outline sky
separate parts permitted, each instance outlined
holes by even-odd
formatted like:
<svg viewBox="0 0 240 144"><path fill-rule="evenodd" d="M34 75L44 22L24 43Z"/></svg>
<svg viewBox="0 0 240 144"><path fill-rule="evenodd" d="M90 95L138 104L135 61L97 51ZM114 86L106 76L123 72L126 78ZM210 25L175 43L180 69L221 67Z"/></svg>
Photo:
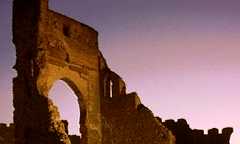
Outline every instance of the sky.
<svg viewBox="0 0 240 144"><path fill-rule="evenodd" d="M143 104L152 110L155 115L161 117L163 120L170 119L186 118L189 123L191 128L202 129L206 130L215 127L221 129L229 126L234 127L234 133L231 139L231 144L240 144L240 114L239 110L240 94L240 31L239 27L240 23L240 0L117 0L72 0L58 1L50 0L49 4L50 8L91 26L99 32L99 47L112 70L118 73L126 82L128 92L136 91L140 97ZM15 62L15 50L12 41L11 29L12 1L8 0L0 0L0 55L1 59L0 64L0 114L0 122L12 122L12 114L13 110L12 101L12 78L17 74L12 68ZM62 117L69 119L72 121L78 121L78 115L79 111L74 94L66 84L60 81L54 85L49 94L59 107ZM76 129L70 127L70 132L75 133Z"/></svg>

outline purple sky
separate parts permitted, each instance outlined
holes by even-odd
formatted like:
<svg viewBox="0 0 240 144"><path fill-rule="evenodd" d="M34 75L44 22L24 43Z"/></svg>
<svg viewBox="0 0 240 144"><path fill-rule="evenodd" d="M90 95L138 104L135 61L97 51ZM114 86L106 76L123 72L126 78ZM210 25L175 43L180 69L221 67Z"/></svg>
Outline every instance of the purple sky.
<svg viewBox="0 0 240 144"><path fill-rule="evenodd" d="M235 130L231 140L231 144L236 144L240 143L240 114L239 109L240 93L240 0L120 0L116 1L108 0L87 0L83 1L75 0L66 0L59 3L53 0L49 2L51 8L66 15L74 18L95 28L100 33L99 42L101 51L107 60L110 67L119 74L120 74L127 84L128 91L137 91L143 103L151 109L155 114L165 119L174 118L172 119L186 118L192 128L201 128L206 130L209 128L216 127L220 129L227 126L233 126ZM0 0L0 46L1 50L0 55L1 59L0 64L0 114L1 112L0 122L11 122L13 109L12 104L12 85L11 80L16 74L11 68L15 62L15 52L14 47L11 41L11 1L7 0ZM65 109L62 115L69 119L75 117L77 120L76 112L72 112L73 106L77 107L75 97L70 95L75 95L62 82L58 82L52 89L50 93L60 108ZM72 127L70 131L76 131Z"/></svg>

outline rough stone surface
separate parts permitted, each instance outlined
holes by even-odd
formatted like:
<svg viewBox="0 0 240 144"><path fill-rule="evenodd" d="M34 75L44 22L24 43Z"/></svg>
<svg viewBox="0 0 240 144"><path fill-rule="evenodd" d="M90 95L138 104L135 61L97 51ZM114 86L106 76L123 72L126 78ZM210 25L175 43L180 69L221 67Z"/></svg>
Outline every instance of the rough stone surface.
<svg viewBox="0 0 240 144"><path fill-rule="evenodd" d="M17 77L13 79L13 93L15 136L15 144L70 144L72 140L84 144L175 144L175 139L171 132L156 118L153 116L152 112L141 103L139 98L136 93L127 94L125 83L116 73L112 72L98 48L98 33L92 28L63 15L48 9L48 0L14 0L13 5L13 42L16 48L16 63L14 67L17 72ZM52 100L48 97L48 93L52 86L57 80L63 80L72 88L78 98L80 110L80 126L81 140L76 136L68 136L68 132L66 129L66 122L62 121L59 115L57 107L53 104Z"/></svg>
<svg viewBox="0 0 240 144"><path fill-rule="evenodd" d="M15 68L18 74L13 80L14 106L14 122L16 126L15 132L15 139L17 144L27 144L60 143L69 144L70 141L64 129L64 125L60 119L57 108L48 96L49 90L56 80L64 80L73 90L78 97L81 113L81 121L80 119L82 137L80 142L88 144L92 144L101 143L102 138L101 123L100 98L100 72L99 63L100 51L98 50L97 39L98 33L93 29L72 19L48 9L48 0L14 0L13 15L13 41L16 47L17 58Z"/></svg>

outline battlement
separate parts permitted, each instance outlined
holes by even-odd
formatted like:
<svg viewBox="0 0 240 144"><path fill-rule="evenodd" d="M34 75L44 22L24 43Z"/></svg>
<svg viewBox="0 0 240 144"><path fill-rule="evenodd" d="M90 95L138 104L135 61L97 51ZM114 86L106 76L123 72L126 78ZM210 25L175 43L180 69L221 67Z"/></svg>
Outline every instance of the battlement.
<svg viewBox="0 0 240 144"><path fill-rule="evenodd" d="M185 119L179 119L176 121L172 119L167 119L169 120L166 120L162 123L165 123L163 124L169 127L177 127L188 128L190 129L189 125ZM233 132L233 128L231 127L225 127L227 128L223 128L220 134L219 131L217 128L213 128L209 129L207 134L205 135L212 135L225 134L225 135ZM197 133L203 133L204 135L204 130L194 129L193 131Z"/></svg>
<svg viewBox="0 0 240 144"><path fill-rule="evenodd" d="M220 131L216 128L209 129L207 134L204 134L204 130L194 129L192 130L189 126L189 125L185 119L179 119L176 121L175 121L171 119L166 121L162 123L170 130L171 130L176 137L176 144L183 144L187 143L196 144L229 144L230 137L233 131L233 128L229 127L223 128L221 133L218 132Z"/></svg>

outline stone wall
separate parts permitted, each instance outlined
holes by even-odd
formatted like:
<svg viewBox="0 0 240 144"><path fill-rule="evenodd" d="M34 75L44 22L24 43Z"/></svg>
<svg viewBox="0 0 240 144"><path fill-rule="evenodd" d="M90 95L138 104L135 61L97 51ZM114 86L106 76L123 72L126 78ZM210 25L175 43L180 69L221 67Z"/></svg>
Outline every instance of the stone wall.
<svg viewBox="0 0 240 144"><path fill-rule="evenodd" d="M108 69L104 62L102 65L101 73L102 79L102 93L101 102L103 141L104 144L150 144L175 144L175 139L171 132L160 122L156 119L151 111L141 103L139 96L135 92L127 94L126 91L126 87L124 81L115 73Z"/></svg>
<svg viewBox="0 0 240 144"><path fill-rule="evenodd" d="M94 29L88 26L63 15L48 9L48 0L13 0L13 42L16 48L16 63L14 68L17 72L17 76L13 80L13 98L14 112L15 134L15 140L17 144L24 144L28 143L35 144L50 143L69 144L70 141L66 133L57 108L48 96L49 91L55 82L59 80L65 81L73 90L78 98L81 115L80 123L82 128L80 130L83 135L81 142L87 144L100 144L102 139L101 132L100 93L100 86L99 63L98 34Z"/></svg>
<svg viewBox="0 0 240 144"><path fill-rule="evenodd" d="M173 134L176 138L176 144L229 144L230 137L234 129L229 127L222 129L222 133L219 133L218 129L215 128L209 129L207 135L206 133L205 135L203 130L193 129L190 128L186 120L184 119L178 119L177 123L173 120L167 120L163 123L167 128L171 130Z"/></svg>
<svg viewBox="0 0 240 144"><path fill-rule="evenodd" d="M214 128L209 130L205 135L203 130L191 129L187 123L185 119L180 119L176 122L173 120L166 120L163 124L159 117L154 117L151 111L147 108L141 104L139 104L136 110L132 110L124 108L121 110L116 108L110 115L114 118L109 118L103 117L103 144L120 144L124 143L131 144L174 144L176 140L176 144L229 144L230 137L233 131L233 128L226 128L222 129L222 133L218 133L218 129ZM14 144L15 139L14 136L14 124L7 125L2 123L0 125L0 144ZM80 136L76 135L68 135L71 143L72 144L80 144ZM65 130L67 134L68 134L68 122L64 120ZM136 95L136 93L131 93L132 96ZM168 128L171 132L166 129ZM162 126L165 125L166 127Z"/></svg>
<svg viewBox="0 0 240 144"><path fill-rule="evenodd" d="M48 8L48 0L13 0L13 42L16 48L16 55L17 59L14 68L17 72L17 77L13 79L13 94L15 133L15 138L16 144L24 144L28 143L35 144L50 143L69 144L70 140L64 127L65 123L61 121L59 113L57 108L48 96L48 92L56 80L64 80L73 90L78 98L80 109L80 131L82 135L80 140L82 144L123 143L147 143L151 140L155 143L162 142L172 144L174 140L170 132L161 124L156 120L150 111L142 105L138 97L135 93L131 94L126 94L126 88L123 80L115 73L111 71L106 62L98 47L98 32L88 26L73 19L53 11ZM139 129L144 132L139 133ZM72 139L77 139L73 135Z"/></svg>

